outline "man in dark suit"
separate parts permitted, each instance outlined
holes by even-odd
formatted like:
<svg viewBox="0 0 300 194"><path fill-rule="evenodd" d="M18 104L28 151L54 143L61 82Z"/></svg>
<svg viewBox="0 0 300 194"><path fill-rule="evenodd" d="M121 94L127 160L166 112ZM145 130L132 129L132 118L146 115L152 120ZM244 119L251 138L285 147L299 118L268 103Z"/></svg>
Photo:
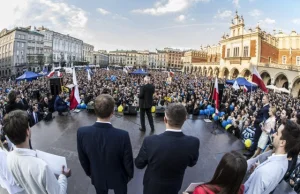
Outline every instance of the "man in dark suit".
<svg viewBox="0 0 300 194"><path fill-rule="evenodd" d="M30 127L34 126L36 124L40 121L42 120L42 116L39 111L38 109L38 105L36 103L33 107L32 113L31 111L29 114L29 123Z"/></svg>
<svg viewBox="0 0 300 194"><path fill-rule="evenodd" d="M191 167L195 165L197 162L199 154L199 146L200 142L198 138L183 134L181 128L187 117L187 113L185 107L181 104L171 104L166 108L164 120L166 127L166 131L159 135L149 136L145 138L141 148L137 157L135 160L135 164L137 168L142 169L147 166L148 166L145 173L143 182L144 190L143 194L177 194L181 188L184 175L187 166Z"/></svg>
<svg viewBox="0 0 300 194"><path fill-rule="evenodd" d="M116 194L127 194L127 184L133 176L134 169L133 168L133 159L131 143L128 132L120 129L114 128L110 122L110 120L113 115L115 102L111 95L103 94L96 98L94 108L97 118L95 125L79 128L77 134L77 148L80 162L85 172L91 179L92 183L95 187L97 194L107 194L109 189L113 189Z"/></svg>
<svg viewBox="0 0 300 194"><path fill-rule="evenodd" d="M140 88L139 99L140 117L141 126L140 131L144 131L146 130L145 123L145 112L146 112L149 122L151 129L151 131L154 131L153 116L152 118L151 108L153 104L153 95L155 91L155 87L151 84L150 83L150 77L148 76L147 75L144 79L145 85L141 86Z"/></svg>
<svg viewBox="0 0 300 194"><path fill-rule="evenodd" d="M252 156L257 148L258 141L260 137L262 132L261 127L263 122L267 120L269 117L269 107L270 109L269 101L269 97L266 95L264 95L262 99L263 106L257 113L256 120L255 118L254 126L256 130L255 131L254 140L253 138L252 144L249 151L244 154L246 156Z"/></svg>
<svg viewBox="0 0 300 194"><path fill-rule="evenodd" d="M54 103L54 107L55 111L57 111L61 117L63 115L62 112L66 112L68 109L68 107L65 101L63 100L64 94L62 91L56 98Z"/></svg>

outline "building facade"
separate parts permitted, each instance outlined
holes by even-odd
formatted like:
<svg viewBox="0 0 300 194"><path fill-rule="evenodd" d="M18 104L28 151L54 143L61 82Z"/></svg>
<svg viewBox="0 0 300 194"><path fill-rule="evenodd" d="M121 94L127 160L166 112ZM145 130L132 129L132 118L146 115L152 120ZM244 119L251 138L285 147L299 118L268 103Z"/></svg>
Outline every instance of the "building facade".
<svg viewBox="0 0 300 194"><path fill-rule="evenodd" d="M185 64L183 70L185 72L211 76L216 76L229 79L233 79L240 76L251 79L253 67L255 67L259 72L266 85L274 85L280 88L284 87L289 90L294 97L299 96L300 84L300 35L293 31L289 34L285 34L280 31L272 34L263 31L258 25L252 29L246 30L243 17L236 14L232 20L229 33L223 35L218 45L205 48L207 55L207 62Z"/></svg>
<svg viewBox="0 0 300 194"><path fill-rule="evenodd" d="M42 26L43 27L41 27L37 29L40 33L44 35L44 57L45 65L47 66L53 64L53 34L54 32Z"/></svg>
<svg viewBox="0 0 300 194"><path fill-rule="evenodd" d="M86 43L83 43L83 61L88 62L88 64L93 64L93 60L94 46Z"/></svg>
<svg viewBox="0 0 300 194"><path fill-rule="evenodd" d="M137 65L137 60L138 52L134 50L129 50L131 51L127 51L126 54L126 66L132 66L132 67Z"/></svg>
<svg viewBox="0 0 300 194"><path fill-rule="evenodd" d="M149 52L149 68L153 68L151 69L155 68L158 68L158 53L153 52Z"/></svg>
<svg viewBox="0 0 300 194"><path fill-rule="evenodd" d="M100 50L98 51L94 51L93 54L93 64L97 66L98 67L106 68L109 64L109 55L106 51L102 51Z"/></svg>
<svg viewBox="0 0 300 194"><path fill-rule="evenodd" d="M31 30L31 26L25 28L17 27L11 30L3 29L0 33L0 77L10 77L14 78L22 74L27 70L32 71L39 72L44 64L43 48L44 42L43 44L44 35L40 33L35 30Z"/></svg>
<svg viewBox="0 0 300 194"><path fill-rule="evenodd" d="M126 62L127 55L127 51L121 50L116 50L118 51L113 51L109 52L109 66L117 66L115 65L121 66L125 66L127 61Z"/></svg>
<svg viewBox="0 0 300 194"><path fill-rule="evenodd" d="M166 68L167 66L167 61L168 55L166 51L164 50L157 50L158 59L157 64L157 68Z"/></svg>
<svg viewBox="0 0 300 194"><path fill-rule="evenodd" d="M83 62L82 56L83 46L83 41L73 37L56 32L54 32L53 35L53 62L55 66L59 66L64 67L64 66L69 67L79 64Z"/></svg>
<svg viewBox="0 0 300 194"><path fill-rule="evenodd" d="M45 62L44 53L44 35L36 31L36 29L33 31L28 31L28 36L27 49L27 56L28 70L31 71L38 72L42 70L44 66ZM18 58L18 54L17 52L17 56Z"/></svg>
<svg viewBox="0 0 300 194"><path fill-rule="evenodd" d="M167 67L170 68L182 68L182 64L181 57L183 57L184 52L178 49L166 48L163 50L167 52Z"/></svg>
<svg viewBox="0 0 300 194"><path fill-rule="evenodd" d="M137 54L137 59L136 64L137 68L148 68L149 62L149 51L138 51Z"/></svg>

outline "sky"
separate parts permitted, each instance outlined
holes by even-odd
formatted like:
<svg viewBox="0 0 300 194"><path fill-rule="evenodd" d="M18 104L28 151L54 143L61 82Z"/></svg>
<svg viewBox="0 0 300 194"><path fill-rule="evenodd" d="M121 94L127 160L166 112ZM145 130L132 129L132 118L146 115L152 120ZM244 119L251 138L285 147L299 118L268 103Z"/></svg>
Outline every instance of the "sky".
<svg viewBox="0 0 300 194"><path fill-rule="evenodd" d="M71 35L95 46L95 50L110 50L123 49L148 50L153 51L167 47L182 49L198 49L202 46L217 44L224 33L229 33L229 27L237 9L239 15L243 15L245 22L245 29L254 28L259 23L260 27L267 32L273 33L274 29L278 31L281 30L288 34L294 29L300 34L300 13L299 15L300 0L126 0L10 0L0 0L0 29L6 28L10 29L17 26L43 26L55 31Z"/></svg>

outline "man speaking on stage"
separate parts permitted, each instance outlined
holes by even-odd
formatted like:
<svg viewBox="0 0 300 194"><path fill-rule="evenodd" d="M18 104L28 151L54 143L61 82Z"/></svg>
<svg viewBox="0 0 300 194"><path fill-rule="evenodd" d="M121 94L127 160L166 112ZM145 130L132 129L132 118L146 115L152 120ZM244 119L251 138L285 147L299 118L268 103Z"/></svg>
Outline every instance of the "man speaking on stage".
<svg viewBox="0 0 300 194"><path fill-rule="evenodd" d="M151 129L151 131L154 131L153 117L152 116L151 109L153 101L153 96L155 89L155 88L150 82L150 77L148 76L147 75L144 79L144 85L140 87L139 99L140 117L141 127L139 130L144 132L146 130L145 123L145 112L146 112L149 122Z"/></svg>

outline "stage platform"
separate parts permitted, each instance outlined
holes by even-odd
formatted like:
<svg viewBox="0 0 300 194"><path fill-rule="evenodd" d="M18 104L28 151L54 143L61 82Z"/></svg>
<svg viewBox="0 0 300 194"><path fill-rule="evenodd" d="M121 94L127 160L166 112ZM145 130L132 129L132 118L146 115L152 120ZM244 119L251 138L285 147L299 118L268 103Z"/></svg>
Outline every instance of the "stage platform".
<svg viewBox="0 0 300 194"><path fill-rule="evenodd" d="M76 133L78 128L82 126L91 125L95 122L96 118L94 114L88 113L84 111L66 116L58 116L54 114L55 118L49 122L43 121L32 127L32 148L67 157L67 161L68 167L72 169L72 175L68 180L68 194L96 194L94 188L91 184L90 178L86 176L82 168L78 159L76 140ZM205 182L210 180L220 160L224 153L234 150L241 151L244 147L242 142L226 132L215 135L211 133L213 127L211 123L205 123L200 117L190 117L185 123L183 127L183 132L187 135L191 135L200 139L200 152L197 164L192 168L187 168L182 186L182 192L192 182ZM112 119L112 123L114 127L123 129L129 132L132 145L134 159L136 157L143 141L144 137L151 135L149 125L147 125L147 131L143 133L139 131L139 115L135 116L123 116L115 115ZM143 188L143 180L144 170L140 170L135 168L134 177L128 185L128 194L142 194ZM163 121L163 117L154 117L155 126L155 130L154 134L162 134L165 130L165 126ZM110 191L110 194L114 192Z"/></svg>

